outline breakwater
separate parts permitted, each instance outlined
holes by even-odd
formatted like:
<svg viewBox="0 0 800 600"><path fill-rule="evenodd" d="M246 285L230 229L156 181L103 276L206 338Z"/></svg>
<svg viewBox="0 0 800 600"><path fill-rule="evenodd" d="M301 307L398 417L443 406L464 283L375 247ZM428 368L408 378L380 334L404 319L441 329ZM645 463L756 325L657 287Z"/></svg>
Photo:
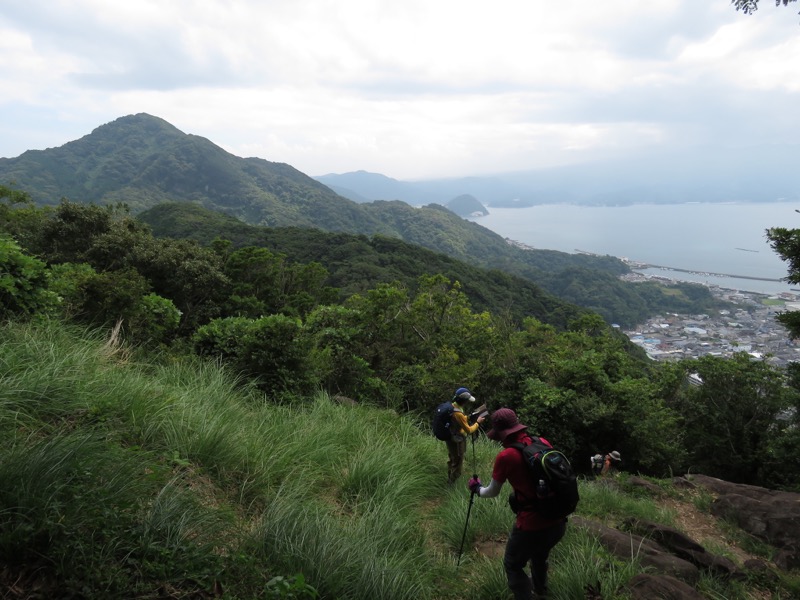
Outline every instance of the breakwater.
<svg viewBox="0 0 800 600"><path fill-rule="evenodd" d="M668 266L651 264L632 260L621 257L619 258L634 270L647 269L651 268L677 272L695 274L695 275L721 277L772 282L784 283L784 280L779 278L771 278L754 276L702 271L672 267ZM602 256L602 255L578 249L573 250L581 254L596 256Z"/></svg>
<svg viewBox="0 0 800 600"><path fill-rule="evenodd" d="M708 272L657 265L641 263L635 263L627 262L632 269L638 269L655 268L664 270L694 274L704 276L712 276L751 280L774 282L784 282L780 279L744 275Z"/></svg>

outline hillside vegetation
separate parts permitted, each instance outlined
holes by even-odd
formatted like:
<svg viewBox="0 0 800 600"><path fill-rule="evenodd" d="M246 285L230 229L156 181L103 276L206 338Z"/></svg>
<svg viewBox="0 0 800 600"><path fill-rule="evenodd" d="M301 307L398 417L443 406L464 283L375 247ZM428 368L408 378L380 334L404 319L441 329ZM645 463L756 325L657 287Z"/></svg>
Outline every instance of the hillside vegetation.
<svg viewBox="0 0 800 600"><path fill-rule="evenodd" d="M0 159L0 179L4 182L12 181L28 192L38 204L56 204L62 197L82 202L109 204L124 202L135 212L168 201L200 203L251 222L267 225L293 225L323 226L327 229L379 228L379 224L357 211L355 205L288 165L254 158L244 159L231 155L205 138L185 134L162 119L145 114L125 116L98 128L90 134L57 148L28 151L16 158Z"/></svg>
<svg viewBox="0 0 800 600"><path fill-rule="evenodd" d="M714 356L668 364L656 364L595 314L565 309L517 282L508 289L549 322L526 315L519 321L503 306L504 296L495 292L490 310L476 311L460 280L425 269L412 282L406 261L433 267L448 263L410 250L376 251L374 263L392 272L400 266L404 280L382 281L343 297L328 282L330 273L318 262L295 262L260 245L240 245L217 238L208 248L186 239L155 238L144 224L116 210L64 202L55 210L32 207L22 193L13 204L0 204L0 226L14 238L0 236L0 317L7 319L58 319L85 326L112 329L148 360L154 352L178 359L200 357L220 362L278 403L290 403L320 390L413 416L425 416L458 385L468 385L476 394L490 396L493 407L506 406L551 433L571 456L588 456L614 447L624 454L627 468L657 477L690 469L737 482L788 488L800 485L800 468L785 468L799 461L797 370L781 370L741 352L728 361ZM364 246L382 250L382 240L351 239L346 246L334 245L328 259L343 271L368 267L356 257ZM503 278L453 267L470 285L490 279L500 289ZM703 386L688 385L688 375L698 375ZM346 281L371 282L364 276ZM276 231L253 229L253 235Z"/></svg>
<svg viewBox="0 0 800 600"><path fill-rule="evenodd" d="M459 249L448 252L428 250L437 237L450 230L449 226L431 221L432 229L415 228L412 223L400 237L377 235L371 237L302 228L269 228L253 226L195 205L166 203L140 213L136 218L148 224L156 237L194 240L208 246L218 237L230 241L235 248L250 246L264 247L284 255L295 262L319 262L330 274L329 283L346 296L382 282L400 281L407 284L423 273L440 273L459 281L475 307L498 314L509 314L518 320L530 316L560 327L576 316L577 307L599 313L608 322L630 327L642 322L652 313L676 312L698 314L724 308L704 286L678 283L666 286L652 282L629 284L617 279L622 270L614 266L616 259L603 260L583 255L576 256L554 251L527 251L507 245L482 247L481 238L457 238ZM450 224L456 218L446 210L431 207L430 211ZM392 206L403 214L409 207L395 202ZM507 253L513 249L525 260L517 260ZM480 256L479 260L458 259L453 256Z"/></svg>
<svg viewBox="0 0 800 600"><path fill-rule="evenodd" d="M226 370L198 360L142 362L108 333L65 327L54 321L0 326L0 583L6 599L61 598L220 598L233 599L277 598L463 600L508 597L498 549L512 519L504 498L477 501L466 521L469 494L464 486L446 486L444 447L428 433L428 423L374 407L335 403L323 392L281 405ZM554 599L584 599L588 590L600 590L606 600L627 598L626 582L642 570L638 560L623 561L610 554L585 530L573 526L553 554L551 584ZM582 480L579 515L613 525L631 516L678 526L682 512L703 500L662 482L670 506L626 491L624 476L620 487ZM697 588L709 599L792 598L800 587L789 577L724 581L705 575ZM497 446L482 437L473 444L468 463L478 474L488 474ZM728 528L715 549L741 561L742 553Z"/></svg>
<svg viewBox="0 0 800 600"><path fill-rule="evenodd" d="M393 237L330 233L315 229L255 227L199 207L177 204L164 204L140 214L136 218L148 224L157 237L192 240L209 247L217 240L228 240L233 248L259 247L282 256L294 263L318 263L329 273L324 283L337 289L339 298L343 300L357 293L362 294L382 283L398 283L413 290L420 275L444 275L452 281L458 281L474 309L500 315L505 313L520 324L525 317L532 317L564 330L569 322L587 311L558 299L527 279L497 270L486 270Z"/></svg>
<svg viewBox="0 0 800 600"><path fill-rule="evenodd" d="M0 564L0 584L8 600L59 599L275 598L471 600L508 597L499 551L512 519L504 498L476 502L467 521L469 495L463 484L446 486L445 448L428 432L431 410L463 384L492 409L510 406L530 428L556 442L585 476L590 455L613 448L622 452L626 471L650 477L662 491L651 497L633 491L626 476L601 482L581 480L579 513L552 557L554 599L628 598L630 580L644 569L641 550L622 558L608 551L585 523L623 527L627 516L683 527L685 511L707 510L709 501L698 492L678 491L665 476L693 471L739 482L788 489L800 487L797 371L780 370L740 352L731 360L713 357L671 364L649 362L597 315L582 311L561 314L563 326L474 309L460 282L426 270L410 283L382 281L344 297L327 283L330 273L319 262L295 262L265 246L216 238L206 247L192 240L154 237L147 225L119 209L63 202L54 208L36 208L23 193L5 189L0 209ZM283 234L327 249L333 267L337 248L342 269L363 267L346 247L375 248L374 265L409 276L418 261L446 267L451 260L361 236L301 237L297 228ZM792 598L798 591L797 577L768 566L760 572L743 569L736 579L703 574L695 583L707 599ZM776 550L724 525L714 551L742 562L742 548L769 561ZM470 448L467 469L487 479L497 447L481 434ZM465 278L489 276L452 264ZM688 385L687 375L697 373L704 385ZM247 227L247 236L278 231Z"/></svg>
<svg viewBox="0 0 800 600"><path fill-rule="evenodd" d="M144 113L122 117L58 148L28 151L15 158L0 158L0 185L24 191L40 206L55 206L63 197L73 202L112 205L123 202L134 215L170 202L192 208L199 207L260 227L300 227L353 234L394 238L441 253L465 263L525 278L563 301L597 312L608 322L631 327L664 310L675 310L673 298L654 284L630 284L617 278L629 268L619 259L519 248L486 228L462 218L438 204L415 208L405 202L388 200L359 204L349 200L290 166L255 158L238 158L204 138L184 133L163 120ZM678 294L702 313L714 301L704 286L695 286L689 297ZM152 225L165 215L161 209L148 220Z"/></svg>

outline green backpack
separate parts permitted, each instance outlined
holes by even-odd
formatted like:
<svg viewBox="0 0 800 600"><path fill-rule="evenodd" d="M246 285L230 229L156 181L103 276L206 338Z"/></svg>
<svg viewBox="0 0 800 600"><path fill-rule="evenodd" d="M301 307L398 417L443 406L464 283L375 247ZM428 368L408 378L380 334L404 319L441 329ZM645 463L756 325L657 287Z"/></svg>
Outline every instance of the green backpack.
<svg viewBox="0 0 800 600"><path fill-rule="evenodd" d="M528 445L517 443L509 445L522 453L524 461L537 488L537 497L523 503L518 501L514 493L509 501L515 513L523 509L532 510L549 519L565 518L576 510L579 498L577 478L566 455L542 441L537 437L532 437L532 442Z"/></svg>

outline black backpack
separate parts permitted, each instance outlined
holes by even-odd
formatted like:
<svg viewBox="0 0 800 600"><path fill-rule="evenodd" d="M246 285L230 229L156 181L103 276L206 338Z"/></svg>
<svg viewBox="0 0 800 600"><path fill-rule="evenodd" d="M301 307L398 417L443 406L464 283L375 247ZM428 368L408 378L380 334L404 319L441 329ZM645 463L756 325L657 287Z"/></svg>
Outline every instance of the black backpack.
<svg viewBox="0 0 800 600"><path fill-rule="evenodd" d="M532 437L532 443L525 446L519 442L509 446L521 451L526 465L537 487L537 497L524 502L509 499L513 509L517 512L521 509L526 508L533 509L544 517L551 519L564 518L575 511L579 500L577 478L569 461L563 453L545 444L536 437Z"/></svg>
<svg viewBox="0 0 800 600"><path fill-rule="evenodd" d="M432 423L432 431L435 437L440 440L446 441L451 439L451 418L455 408L451 401L441 403L436 407Z"/></svg>

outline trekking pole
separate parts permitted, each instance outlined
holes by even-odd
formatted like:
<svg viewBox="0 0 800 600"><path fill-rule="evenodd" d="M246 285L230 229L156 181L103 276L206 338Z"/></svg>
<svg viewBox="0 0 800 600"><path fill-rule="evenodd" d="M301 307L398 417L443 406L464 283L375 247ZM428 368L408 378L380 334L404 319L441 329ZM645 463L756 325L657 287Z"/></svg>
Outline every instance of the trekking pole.
<svg viewBox="0 0 800 600"><path fill-rule="evenodd" d="M473 471L477 471L477 464L475 450L475 438L476 434L472 434L471 439L472 446L473 466Z"/></svg>
<svg viewBox="0 0 800 600"><path fill-rule="evenodd" d="M464 529L462 534L462 538L457 561L457 568L459 567L466 535L470 514L474 499L475 492L471 492L469 504L465 524ZM478 475L474 473L473 478L477 479Z"/></svg>

